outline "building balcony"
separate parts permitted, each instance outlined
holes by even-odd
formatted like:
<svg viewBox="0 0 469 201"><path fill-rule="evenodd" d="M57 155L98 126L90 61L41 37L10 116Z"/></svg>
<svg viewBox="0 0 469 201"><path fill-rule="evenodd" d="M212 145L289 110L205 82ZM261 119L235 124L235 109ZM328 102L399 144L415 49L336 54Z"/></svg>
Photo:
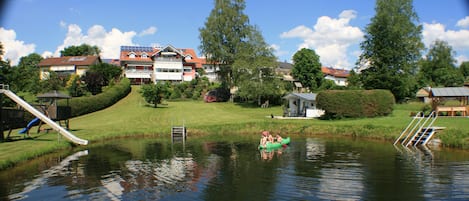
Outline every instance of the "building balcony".
<svg viewBox="0 0 469 201"><path fill-rule="evenodd" d="M153 71L149 70L126 70L124 73L127 78L151 78L151 76L153 73Z"/></svg>
<svg viewBox="0 0 469 201"><path fill-rule="evenodd" d="M172 62L180 62L180 63L182 62L182 58L178 58L166 57L156 57L155 60L156 61Z"/></svg>

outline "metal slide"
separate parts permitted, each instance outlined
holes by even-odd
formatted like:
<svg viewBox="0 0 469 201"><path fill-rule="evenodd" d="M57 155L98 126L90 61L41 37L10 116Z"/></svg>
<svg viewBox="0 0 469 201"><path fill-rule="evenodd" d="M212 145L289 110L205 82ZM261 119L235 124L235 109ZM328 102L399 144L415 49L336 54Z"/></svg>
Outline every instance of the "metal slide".
<svg viewBox="0 0 469 201"><path fill-rule="evenodd" d="M0 93L4 94L10 98L26 110L50 126L56 131L58 132L72 142L81 145L87 145L88 141L77 137L62 127L42 113L26 102L15 94L9 90L5 89L0 89Z"/></svg>

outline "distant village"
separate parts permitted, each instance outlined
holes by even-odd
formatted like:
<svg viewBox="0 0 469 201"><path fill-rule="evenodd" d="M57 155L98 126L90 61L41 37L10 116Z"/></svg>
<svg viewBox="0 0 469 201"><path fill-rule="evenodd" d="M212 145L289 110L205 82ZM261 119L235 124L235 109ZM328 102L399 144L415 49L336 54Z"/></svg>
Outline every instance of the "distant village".
<svg viewBox="0 0 469 201"><path fill-rule="evenodd" d="M70 56L46 58L39 63L40 73L41 80L47 78L50 71L54 71L58 74L76 74L81 76L85 74L89 66L103 62L122 67L123 71L123 76L129 79L133 85L139 85L151 83L155 83L159 81L171 81L175 82L190 81L195 78L200 70L204 72L202 76L206 77L211 81L216 81L218 68L214 65L207 62L206 58L198 57L193 49L189 48L177 48L169 45L165 47L122 46L120 47L120 59L102 59L98 56ZM323 66L321 69L326 79L331 80L338 86L347 86L347 78L350 74L349 70ZM301 83L294 79L291 75L292 64L285 62L277 62L275 69L277 75L282 76L283 80L294 83L295 86L301 88Z"/></svg>

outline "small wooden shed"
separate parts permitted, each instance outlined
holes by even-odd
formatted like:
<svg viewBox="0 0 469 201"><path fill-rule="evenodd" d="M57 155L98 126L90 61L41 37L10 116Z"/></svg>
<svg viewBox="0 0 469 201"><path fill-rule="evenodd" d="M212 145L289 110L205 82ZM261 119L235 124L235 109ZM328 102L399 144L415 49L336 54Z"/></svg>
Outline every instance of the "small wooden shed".
<svg viewBox="0 0 469 201"><path fill-rule="evenodd" d="M316 107L316 94L314 93L290 93L282 98L288 100L286 107L285 106L284 116L289 117L319 117L324 114L324 111L317 108Z"/></svg>

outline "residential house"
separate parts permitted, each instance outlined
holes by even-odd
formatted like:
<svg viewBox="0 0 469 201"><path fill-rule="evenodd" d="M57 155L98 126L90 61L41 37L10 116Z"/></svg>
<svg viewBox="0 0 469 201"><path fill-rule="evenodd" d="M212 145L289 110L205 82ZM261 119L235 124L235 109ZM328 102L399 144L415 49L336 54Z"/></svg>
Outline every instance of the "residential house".
<svg viewBox="0 0 469 201"><path fill-rule="evenodd" d="M350 75L350 71L349 70L341 69L335 69L331 67L323 67L325 66L321 67L321 71L323 72L325 79L331 80L334 81L335 84L339 86L347 86L347 79Z"/></svg>
<svg viewBox="0 0 469 201"><path fill-rule="evenodd" d="M132 84L140 84L155 83L159 81L174 81L178 82L183 81L190 81L197 76L197 69L201 69L205 62L205 58L198 58L193 49L179 49L169 45L165 47L150 47L128 46L121 46L120 60L124 75L131 80Z"/></svg>
<svg viewBox="0 0 469 201"><path fill-rule="evenodd" d="M319 117L324 114L324 110L323 110L316 108L316 94L314 93L290 93L283 97L284 100L285 98L288 102L285 108L284 115L284 116L289 117Z"/></svg>
<svg viewBox="0 0 469 201"><path fill-rule="evenodd" d="M67 76L73 74L79 75L80 76L84 75L90 66L101 63L101 60L99 56L65 56L63 57L55 57L43 59L38 65L40 72L40 79L48 79L51 71L56 72L60 76Z"/></svg>
<svg viewBox="0 0 469 201"><path fill-rule="evenodd" d="M213 64L210 64L205 62L202 64L204 71L204 77L206 77L210 80L208 81L217 81L218 79L218 75L219 67Z"/></svg>
<svg viewBox="0 0 469 201"><path fill-rule="evenodd" d="M121 46L120 55L120 65L123 69L123 74L130 80L132 84L147 84L152 82L153 74L153 61L150 57L154 51L154 47L126 46Z"/></svg>
<svg viewBox="0 0 469 201"><path fill-rule="evenodd" d="M350 75L350 71L349 70L341 69L337 69L330 67L326 67L324 66L320 68L323 74L324 74L324 78L330 80L334 81L335 84L339 86L347 86L347 79ZM291 72L293 65L289 63L285 62L278 62L278 65L275 71L279 75L283 76L283 80L294 83L297 90L301 90L302 87L300 83L292 77Z"/></svg>
<svg viewBox="0 0 469 201"><path fill-rule="evenodd" d="M291 69L292 71L293 65L291 63L285 62L277 62L277 68L275 70L276 74L281 75L290 75L291 73Z"/></svg>

